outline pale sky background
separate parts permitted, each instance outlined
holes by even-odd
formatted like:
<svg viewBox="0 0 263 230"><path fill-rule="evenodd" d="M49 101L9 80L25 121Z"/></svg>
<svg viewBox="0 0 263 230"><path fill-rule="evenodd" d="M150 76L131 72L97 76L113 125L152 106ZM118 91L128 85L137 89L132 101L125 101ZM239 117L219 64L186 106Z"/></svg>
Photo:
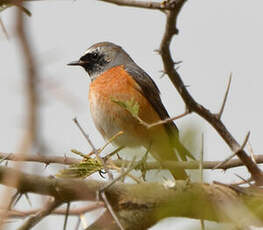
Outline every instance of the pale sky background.
<svg viewBox="0 0 263 230"><path fill-rule="evenodd" d="M162 94L163 102L171 116L178 115L184 112L184 105L180 97L165 75L161 78L162 63L160 57L153 51L159 47L164 27L165 19L164 15L156 10L149 10L121 7L93 0L84 0L72 1L60 0L54 1L50 0L27 4L33 16L27 19L28 31L31 36L39 72L41 79L40 88L42 93L41 102L41 113L43 121L41 129L45 143L50 149L49 153L59 155L68 154L72 148L87 152L91 149L72 121L76 116L91 136L97 147L103 145L104 141L96 129L90 117L88 98L89 77L82 69L65 66L71 61L78 59L87 48L94 43L101 41L110 41L122 46L143 69L150 74L159 87ZM173 40L172 51L176 61L183 61L179 71L186 85L190 85L189 89L194 98L213 112L217 112L221 105L230 73L234 74L229 96L222 119L226 126L239 142L243 142L247 132L251 131L250 141L256 154L260 153L263 148L262 133L262 123L263 111L262 106L263 48L262 44L263 38L263 0L189 0L185 5L179 17L179 35ZM23 122L25 117L24 84L24 75L23 64L17 42L14 36L14 9L6 9L0 16L5 25L10 37L9 42L0 30L0 59L1 63L0 96L1 113L0 126L0 152L16 152L18 145L23 133ZM191 115L175 122L183 134L187 128L196 127L196 142L200 141L202 131L205 136L205 160L223 160L232 153L216 132L202 119L195 115ZM247 170L236 169L225 173L218 171L207 171L206 181L217 180L223 182L230 182L239 181L234 172L244 177L248 177ZM163 228L172 229L188 226L197 229L200 222L181 219L168 219L151 229L157 230ZM63 218L53 217L45 220L35 227L36 230L54 226L58 229L62 229L63 223ZM57 169L51 166L47 174L55 174ZM44 165L39 166L39 172L44 172ZM93 214L88 214L87 219L91 222ZM70 223L75 223L76 218L69 218ZM27 204L21 201L20 208Z"/></svg>

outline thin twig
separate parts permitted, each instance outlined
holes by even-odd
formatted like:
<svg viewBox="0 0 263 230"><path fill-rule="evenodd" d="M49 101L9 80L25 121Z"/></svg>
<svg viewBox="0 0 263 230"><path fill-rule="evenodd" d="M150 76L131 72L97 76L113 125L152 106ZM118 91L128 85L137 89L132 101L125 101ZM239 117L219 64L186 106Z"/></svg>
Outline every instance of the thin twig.
<svg viewBox="0 0 263 230"><path fill-rule="evenodd" d="M1 18L0 19L0 27L2 28L3 32L5 35L7 40L9 40L9 36L6 29L4 24Z"/></svg>
<svg viewBox="0 0 263 230"><path fill-rule="evenodd" d="M8 206L8 210L12 209L13 205L21 193L18 191L11 197L11 199Z"/></svg>
<svg viewBox="0 0 263 230"><path fill-rule="evenodd" d="M245 138L243 143L240 148L241 149L239 149L231 155L225 159L225 160L221 162L212 169L219 169L217 168L221 167L228 162L234 157L236 156L238 152L242 151L245 147L248 141L250 134L250 132L248 132Z"/></svg>
<svg viewBox="0 0 263 230"><path fill-rule="evenodd" d="M247 180L239 175L235 173L235 175L245 183L249 185L250 186L254 186L249 182L251 181Z"/></svg>
<svg viewBox="0 0 263 230"><path fill-rule="evenodd" d="M229 92L232 78L232 74L231 72L229 79L226 91L224 97L222 105L218 114L216 115L219 120L221 119L225 106Z"/></svg>
<svg viewBox="0 0 263 230"><path fill-rule="evenodd" d="M43 209L36 214L27 219L22 226L19 227L18 230L28 230L35 226L38 223L45 217L51 213L54 209L61 205L61 202L57 200L54 199L47 202L47 203L43 208Z"/></svg>
<svg viewBox="0 0 263 230"><path fill-rule="evenodd" d="M105 204L105 205L111 214L113 218L114 219L121 230L125 230L124 229L122 225L119 220L119 219L115 213L113 209L108 200L104 191L101 192L101 197Z"/></svg>
<svg viewBox="0 0 263 230"><path fill-rule="evenodd" d="M203 168L204 170L203 165L204 161L203 163L204 155L204 135L202 132L202 137L201 144L202 142L201 146L201 150L200 165L200 175L201 183L203 183Z"/></svg>
<svg viewBox="0 0 263 230"><path fill-rule="evenodd" d="M256 163L255 155L251 144L252 143L248 142L248 150L250 154L251 159Z"/></svg>
<svg viewBox="0 0 263 230"><path fill-rule="evenodd" d="M66 230L68 219L70 208L70 202L68 202L66 208L65 218L64 219L63 230Z"/></svg>
<svg viewBox="0 0 263 230"><path fill-rule="evenodd" d="M28 193L24 193L26 199L30 207L32 207L32 202L30 200Z"/></svg>
<svg viewBox="0 0 263 230"><path fill-rule="evenodd" d="M68 213L68 215L73 216L79 216L82 214L104 207L104 203L102 202L96 202L96 203L89 205L91 204L81 207L75 208L71 208ZM33 209L25 211L26 210L20 210L12 209L7 212L7 216L9 219L12 218L25 218L31 215L34 215L40 211L42 210L40 209ZM64 208L60 208L60 209L53 210L50 214L51 215L62 215L64 216L67 212L68 211ZM4 212L5 211L0 208L0 216L2 212Z"/></svg>
<svg viewBox="0 0 263 230"><path fill-rule="evenodd" d="M202 184L203 182L203 167L204 151L204 135L202 132L201 146L201 150L200 165L200 180ZM205 230L205 226L204 219L200 219L201 229L204 230Z"/></svg>
<svg viewBox="0 0 263 230"><path fill-rule="evenodd" d="M81 222L80 216L78 219L75 227L74 230L78 230L80 226Z"/></svg>
<svg viewBox="0 0 263 230"><path fill-rule="evenodd" d="M73 120L74 122L80 130L83 135L88 142L91 147L93 152L95 153L97 152L97 148L96 150L95 146L91 140L89 136L80 125L77 119L78 118L74 118Z"/></svg>
<svg viewBox="0 0 263 230"><path fill-rule="evenodd" d="M48 165L49 164L53 163L58 164L69 165L73 164L80 163L80 160L75 158L69 157L63 156L65 157L59 156L53 156L46 154L38 154L38 155L19 153L6 153L0 152L1 163L4 160L17 161L26 162L30 162L43 163ZM21 155L23 155L26 157L21 157Z"/></svg>
<svg viewBox="0 0 263 230"><path fill-rule="evenodd" d="M120 131L114 135L108 140L107 141L102 148L99 149L99 152L101 152L111 143L118 137L124 133L123 131ZM120 146L120 149L124 148L122 147L124 146Z"/></svg>
<svg viewBox="0 0 263 230"><path fill-rule="evenodd" d="M162 124L168 123L175 120L179 119L189 114L190 113L189 111L185 111L184 113L174 117L165 119L166 120L161 120L157 122L150 124L148 124L147 128L151 128Z"/></svg>
<svg viewBox="0 0 263 230"><path fill-rule="evenodd" d="M160 3L158 2L145 1L131 0L99 0L101 1L114 4L121 6L125 6L143 8L149 9L166 10L173 9L173 5L174 5L176 1L172 0L168 1L164 1Z"/></svg>
<svg viewBox="0 0 263 230"><path fill-rule="evenodd" d="M139 162L136 162L138 163L134 165L134 160L130 162L130 166L128 168L125 172L121 174L117 177L111 181L106 185L100 189L100 193L106 190L115 183L119 180L127 175L128 175L128 173L141 164L140 160Z"/></svg>

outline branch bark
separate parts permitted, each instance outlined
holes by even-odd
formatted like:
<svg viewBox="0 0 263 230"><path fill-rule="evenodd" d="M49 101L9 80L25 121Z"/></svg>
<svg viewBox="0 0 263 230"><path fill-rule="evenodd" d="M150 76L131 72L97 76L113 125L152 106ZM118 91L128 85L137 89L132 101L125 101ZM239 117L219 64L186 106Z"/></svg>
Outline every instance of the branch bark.
<svg viewBox="0 0 263 230"><path fill-rule="evenodd" d="M24 224L17 229L19 230L28 230L35 226L38 223L44 218L48 215L56 208L61 205L61 201L55 200L49 200L46 205L38 212L32 216L27 219Z"/></svg>
<svg viewBox="0 0 263 230"><path fill-rule="evenodd" d="M96 202L96 203L89 205L72 209L70 209L69 214L69 215L74 216L79 216L88 212L95 210L99 208L103 208L104 206L102 202ZM7 217L10 218L23 218L27 217L31 215L34 215L41 211L41 209L35 209L24 211L26 210L17 210L14 209L7 211ZM66 209L62 208L64 209L58 209L54 210L49 214L54 215L65 215L66 213ZM2 211L3 210L0 210L0 215Z"/></svg>
<svg viewBox="0 0 263 230"><path fill-rule="evenodd" d="M121 6L125 6L143 8L149 9L166 10L171 9L173 8L176 1L174 0L166 1L160 2L162 3L157 2L147 1L126 0L99 0L101 1L114 4Z"/></svg>
<svg viewBox="0 0 263 230"><path fill-rule="evenodd" d="M14 153L0 153L0 158L7 160L13 161L30 162L43 163L47 165L50 164L59 164L66 165L77 164L81 162L80 159L64 156L65 157L57 156L50 156L46 154L40 155L34 155L26 154L26 157L21 157L20 154ZM158 162L146 162L144 166L144 170L164 169L168 169L180 167L186 169L200 169L200 161L189 161L181 162L169 161L165 161L161 164ZM239 159L232 159L215 169L222 169L224 170L232 168L244 166L243 162ZM203 161L203 169L213 169L223 161ZM118 167L125 167L129 166L131 162L127 160L111 160L112 163ZM254 157L256 164L263 164L263 155L255 155ZM134 165L139 164L135 160ZM134 170L140 170L139 167Z"/></svg>
<svg viewBox="0 0 263 230"><path fill-rule="evenodd" d="M244 217L253 216L247 219L243 217L242 221L244 221L248 224L261 225L261 220L263 220L263 213L261 212L263 205L262 189L256 188L238 188L214 184L211 185L199 183L192 183L185 181L176 181L176 183L168 184L152 183L128 184L117 182L105 191L107 198L122 224L125 229L145 229L153 225L158 221L166 217L177 216L216 221L232 221L232 216L223 208L226 206L230 208L238 207L238 210L245 209L249 214ZM52 196L57 200L64 202L83 200L97 201L98 197L98 192L108 183L89 179L86 181L81 180L61 179L32 175L20 172L21 183L17 187L18 191L22 192L30 192ZM18 173L17 170L1 166L0 169L0 183L9 186L15 186L10 182L6 181L2 181L3 175L10 175ZM236 210L232 210L235 214L240 213ZM241 218L241 214L237 218Z"/></svg>

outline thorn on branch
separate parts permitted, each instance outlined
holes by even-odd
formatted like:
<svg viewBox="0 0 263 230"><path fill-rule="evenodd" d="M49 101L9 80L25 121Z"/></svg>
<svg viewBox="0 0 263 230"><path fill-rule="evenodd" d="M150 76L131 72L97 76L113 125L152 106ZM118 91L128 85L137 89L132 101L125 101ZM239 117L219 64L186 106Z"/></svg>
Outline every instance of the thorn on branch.
<svg viewBox="0 0 263 230"><path fill-rule="evenodd" d="M229 78L226 91L224 96L222 104L220 110L218 114L216 114L217 119L220 120L222 116L225 106L229 92L232 78L232 72L229 77Z"/></svg>
<svg viewBox="0 0 263 230"><path fill-rule="evenodd" d="M183 63L183 61L174 61L174 66L175 66L179 65Z"/></svg>
<svg viewBox="0 0 263 230"><path fill-rule="evenodd" d="M162 70L158 71L161 73L160 78L163 78L166 74L166 72Z"/></svg>
<svg viewBox="0 0 263 230"><path fill-rule="evenodd" d="M2 28L3 32L6 37L7 40L9 40L9 36L4 24L1 18L0 19L0 27Z"/></svg>
<svg viewBox="0 0 263 230"><path fill-rule="evenodd" d="M248 180L235 173L235 175L245 183L252 187L253 185L249 182L252 180L248 179Z"/></svg>
<svg viewBox="0 0 263 230"><path fill-rule="evenodd" d="M100 194L105 191L114 184L121 179L127 175L128 175L129 172L137 167L139 167L137 166L142 163L140 161L136 164L134 164L135 160L135 157L130 163L129 167L128 168L125 172L121 174L117 177L111 181L106 185L100 189L99 194Z"/></svg>
<svg viewBox="0 0 263 230"><path fill-rule="evenodd" d="M159 55L162 55L162 53L161 49L155 49L154 52Z"/></svg>
<svg viewBox="0 0 263 230"><path fill-rule="evenodd" d="M7 210L11 210L20 199L22 194L21 195L20 191L17 191L11 198L10 202L8 206Z"/></svg>
<svg viewBox="0 0 263 230"><path fill-rule="evenodd" d="M45 217L51 213L54 209L61 205L61 201L59 201L55 199L50 199L43 208L39 212L32 216L27 219L18 229L19 230L28 230L32 228L38 223Z"/></svg>
<svg viewBox="0 0 263 230"><path fill-rule="evenodd" d="M213 170L219 168L219 167L223 168L221 167L228 162L235 156L236 156L236 154L244 149L248 141L250 135L250 131L249 131L246 136L243 143L239 149L237 150L230 156L223 161L216 165L213 169Z"/></svg>
<svg viewBox="0 0 263 230"><path fill-rule="evenodd" d="M250 156L254 163L256 163L255 155L252 147L251 143L248 142L248 150L250 154Z"/></svg>
<svg viewBox="0 0 263 230"><path fill-rule="evenodd" d="M64 221L63 230L66 230L66 228L68 220L69 213L70 207L70 202L68 202L66 208L65 218Z"/></svg>

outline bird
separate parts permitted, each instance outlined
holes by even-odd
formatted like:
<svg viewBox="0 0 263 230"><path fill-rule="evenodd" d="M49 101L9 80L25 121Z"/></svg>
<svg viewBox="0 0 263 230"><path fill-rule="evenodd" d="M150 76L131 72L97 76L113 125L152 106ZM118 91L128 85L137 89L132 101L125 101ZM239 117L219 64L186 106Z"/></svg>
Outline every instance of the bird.
<svg viewBox="0 0 263 230"><path fill-rule="evenodd" d="M189 151L179 140L179 132L177 127L173 121L169 122L149 128L144 125L129 111L115 101L126 103L124 102L132 101L138 105L138 117L146 123L151 124L170 117L166 109L161 100L159 89L153 80L142 68L138 66L122 47L111 42L100 42L92 45L77 61L70 62L68 65L73 66L79 66L83 67L90 77L91 81L88 94L91 114L96 127L104 139L108 140L121 131L124 133L113 140L113 144L117 146L123 146L132 148L141 146L145 147L160 164L165 161L178 161L180 157L184 162L189 158L195 159ZM183 168L168 168L174 178L184 180L189 177Z"/></svg>

